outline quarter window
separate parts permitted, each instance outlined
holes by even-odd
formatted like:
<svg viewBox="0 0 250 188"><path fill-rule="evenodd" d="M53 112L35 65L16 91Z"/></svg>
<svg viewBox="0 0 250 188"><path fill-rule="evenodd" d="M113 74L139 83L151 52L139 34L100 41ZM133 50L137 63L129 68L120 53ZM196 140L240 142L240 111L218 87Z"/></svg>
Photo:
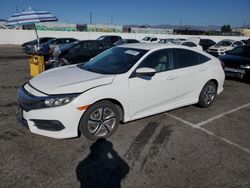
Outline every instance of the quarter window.
<svg viewBox="0 0 250 188"><path fill-rule="evenodd" d="M175 69L187 67L193 66L206 62L210 60L210 58L206 56L196 52L190 50L182 49L173 49L173 57L174 67Z"/></svg>

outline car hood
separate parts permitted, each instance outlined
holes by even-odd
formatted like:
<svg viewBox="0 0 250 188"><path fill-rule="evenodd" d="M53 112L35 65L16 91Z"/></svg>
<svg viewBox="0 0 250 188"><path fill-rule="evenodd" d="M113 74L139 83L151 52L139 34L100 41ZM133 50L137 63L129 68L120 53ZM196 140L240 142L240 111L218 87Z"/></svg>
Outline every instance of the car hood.
<svg viewBox="0 0 250 188"><path fill-rule="evenodd" d="M49 95L58 94L78 93L83 92L92 88L112 83L113 79L114 79L115 75L104 75L91 72L81 69L75 65L71 65L69 66L68 66L57 68L52 69L48 71L45 71L29 81L29 84L33 87L39 91Z"/></svg>

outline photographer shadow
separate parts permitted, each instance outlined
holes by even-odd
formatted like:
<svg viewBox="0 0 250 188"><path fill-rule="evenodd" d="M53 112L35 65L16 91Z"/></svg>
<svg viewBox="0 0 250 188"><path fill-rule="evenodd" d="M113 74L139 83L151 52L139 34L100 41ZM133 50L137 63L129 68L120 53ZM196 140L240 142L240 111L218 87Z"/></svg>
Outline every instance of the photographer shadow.
<svg viewBox="0 0 250 188"><path fill-rule="evenodd" d="M80 180L81 188L90 188L94 187L96 188L100 187L105 188L117 188L121 187L121 180L127 175L129 171L129 167L127 163L123 160L113 148L113 144L105 139L99 139L93 144L92 144L90 148L91 152L88 156L79 163L76 169L76 175L79 182Z"/></svg>

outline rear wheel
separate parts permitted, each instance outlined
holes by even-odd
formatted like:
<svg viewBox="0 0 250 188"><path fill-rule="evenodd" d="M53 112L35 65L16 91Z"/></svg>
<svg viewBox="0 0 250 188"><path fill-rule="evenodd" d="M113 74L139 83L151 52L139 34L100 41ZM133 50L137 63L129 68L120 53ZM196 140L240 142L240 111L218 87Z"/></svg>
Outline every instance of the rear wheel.
<svg viewBox="0 0 250 188"><path fill-rule="evenodd" d="M79 127L80 131L83 135L89 139L94 140L96 140L100 138L105 138L109 137L115 132L118 127L120 119L120 115L118 110L116 106L112 103L108 101L100 101L89 107L87 111L85 112L80 121Z"/></svg>
<svg viewBox="0 0 250 188"><path fill-rule="evenodd" d="M210 106L213 102L217 94L217 86L215 82L211 81L210 81L206 83L203 88L200 94L199 99L198 105L201 107L205 108Z"/></svg>

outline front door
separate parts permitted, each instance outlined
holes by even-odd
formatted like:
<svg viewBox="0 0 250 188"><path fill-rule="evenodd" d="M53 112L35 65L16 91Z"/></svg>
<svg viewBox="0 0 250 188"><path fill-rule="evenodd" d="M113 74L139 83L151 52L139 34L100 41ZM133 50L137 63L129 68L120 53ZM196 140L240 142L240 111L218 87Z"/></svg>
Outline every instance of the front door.
<svg viewBox="0 0 250 188"><path fill-rule="evenodd" d="M154 52L147 57L137 68L147 67L156 69L156 75L149 77L150 76L140 77L136 76L136 74L132 74L129 80L129 94L130 116L131 119L136 119L166 111L167 110L172 108L175 104L175 99L178 87L178 77L175 73L175 70L172 70L171 55L171 51L167 49L161 50Z"/></svg>

